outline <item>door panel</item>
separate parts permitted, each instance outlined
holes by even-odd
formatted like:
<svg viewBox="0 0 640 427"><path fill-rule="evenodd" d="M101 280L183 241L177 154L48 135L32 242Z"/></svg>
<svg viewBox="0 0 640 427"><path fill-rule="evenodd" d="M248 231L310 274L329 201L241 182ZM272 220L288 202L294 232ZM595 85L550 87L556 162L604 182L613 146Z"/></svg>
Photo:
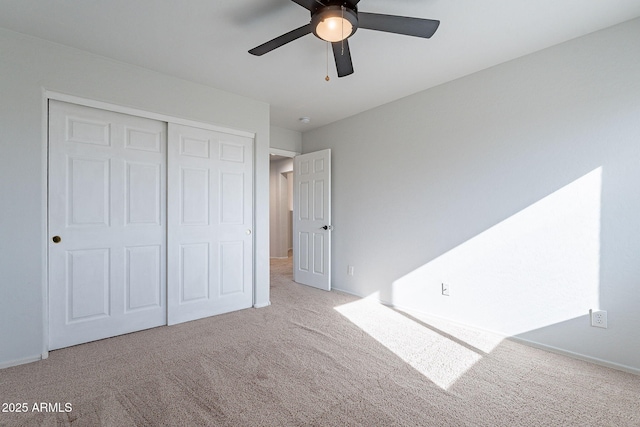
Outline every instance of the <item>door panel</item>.
<svg viewBox="0 0 640 427"><path fill-rule="evenodd" d="M67 252L67 272L66 293L69 297L68 304L68 322L86 321L111 315L109 302L110 292L110 252L108 248L88 250L76 250Z"/></svg>
<svg viewBox="0 0 640 427"><path fill-rule="evenodd" d="M49 346L50 350L166 324L166 171L166 125L161 122L50 100L49 121L49 237L61 236L59 244L49 240Z"/></svg>
<svg viewBox="0 0 640 427"><path fill-rule="evenodd" d="M253 139L181 125L169 124L169 198L174 201L169 206L168 263L169 287L168 304L169 312L168 323L173 324L250 307L253 302Z"/></svg>
<svg viewBox="0 0 640 427"><path fill-rule="evenodd" d="M181 225L202 226L208 226L210 217L210 169L181 168L180 188L179 201L181 209Z"/></svg>
<svg viewBox="0 0 640 427"><path fill-rule="evenodd" d="M162 208L161 203L161 190L163 186L161 179L161 170L160 165L151 163L142 163L126 162L126 225L132 225L143 224L160 225L160 220Z"/></svg>
<svg viewBox="0 0 640 427"><path fill-rule="evenodd" d="M181 245L180 250L181 255L180 262L180 304L192 301L205 300L209 300L209 262L210 258L209 253L209 243L198 243Z"/></svg>
<svg viewBox="0 0 640 427"><path fill-rule="evenodd" d="M125 269L126 273L125 278L125 296L126 300L125 311L129 312L137 310L148 309L162 306L161 296L162 294L160 275L161 277L162 256L160 244L150 246L126 247Z"/></svg>
<svg viewBox="0 0 640 427"><path fill-rule="evenodd" d="M297 258L298 262L296 270L303 272L309 272L309 259L310 255L309 250L309 233L307 232L301 231L296 234L298 234L298 243L297 250L294 249L294 253L297 254L294 260L294 262Z"/></svg>
<svg viewBox="0 0 640 427"><path fill-rule="evenodd" d="M240 173L222 173L220 176L220 224L242 224L244 219L244 206L243 208L244 197L237 197L243 193L244 185L244 175Z"/></svg>
<svg viewBox="0 0 640 427"><path fill-rule="evenodd" d="M324 258L323 256L325 248L324 239L324 234L317 232L314 235L314 241L313 256L314 254L313 263L313 271L315 274L322 275L324 274Z"/></svg>
<svg viewBox="0 0 640 427"><path fill-rule="evenodd" d="M330 253L331 245L331 183L330 150L323 150L317 152L296 156L294 162L293 184L294 210L293 228L294 232L294 280L299 283L327 290L331 289Z"/></svg>
<svg viewBox="0 0 640 427"><path fill-rule="evenodd" d="M68 198L69 208L67 212L67 225L72 226L109 226L109 219L110 171L110 160L73 157L69 157L66 174L69 182Z"/></svg>
<svg viewBox="0 0 640 427"><path fill-rule="evenodd" d="M243 293L245 281L243 277L243 259L244 250L242 241L234 242L220 242L220 262L219 271L221 275L220 279L221 287L221 295L227 295L239 293Z"/></svg>

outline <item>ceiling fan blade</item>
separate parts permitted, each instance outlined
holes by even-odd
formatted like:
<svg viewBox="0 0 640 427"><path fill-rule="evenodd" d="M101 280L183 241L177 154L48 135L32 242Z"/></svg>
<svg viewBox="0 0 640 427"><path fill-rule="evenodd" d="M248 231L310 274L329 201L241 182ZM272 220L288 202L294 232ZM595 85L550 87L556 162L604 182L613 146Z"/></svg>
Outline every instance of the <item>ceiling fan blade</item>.
<svg viewBox="0 0 640 427"><path fill-rule="evenodd" d="M311 24L307 24L301 27L300 27L267 42L250 50L249 49L249 53L257 56L260 56L284 45L299 38L312 32Z"/></svg>
<svg viewBox="0 0 640 427"><path fill-rule="evenodd" d="M352 74L354 71L352 63L348 40L344 39L343 41L335 42L332 43L332 46L336 65L338 77L343 77Z"/></svg>
<svg viewBox="0 0 640 427"><path fill-rule="evenodd" d="M319 6L323 6L320 4L315 0L292 0L292 1L305 8L312 12L316 10Z"/></svg>
<svg viewBox="0 0 640 427"><path fill-rule="evenodd" d="M411 36L426 38L430 38L436 31L440 23L438 20L433 20L409 17L359 12L358 15L358 24L359 28L381 31Z"/></svg>

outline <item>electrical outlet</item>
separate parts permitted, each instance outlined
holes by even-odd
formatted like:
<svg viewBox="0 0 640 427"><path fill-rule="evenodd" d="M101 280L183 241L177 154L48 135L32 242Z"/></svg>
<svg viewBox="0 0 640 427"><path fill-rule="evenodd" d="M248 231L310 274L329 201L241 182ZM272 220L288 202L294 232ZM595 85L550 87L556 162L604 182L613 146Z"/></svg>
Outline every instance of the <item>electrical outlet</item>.
<svg viewBox="0 0 640 427"><path fill-rule="evenodd" d="M596 311L590 310L591 325L592 327L607 328L607 311L601 310Z"/></svg>
<svg viewBox="0 0 640 427"><path fill-rule="evenodd" d="M450 296L450 287L448 284L442 283L442 295L445 296Z"/></svg>
<svg viewBox="0 0 640 427"><path fill-rule="evenodd" d="M348 275L350 276L354 276L354 266L348 266Z"/></svg>

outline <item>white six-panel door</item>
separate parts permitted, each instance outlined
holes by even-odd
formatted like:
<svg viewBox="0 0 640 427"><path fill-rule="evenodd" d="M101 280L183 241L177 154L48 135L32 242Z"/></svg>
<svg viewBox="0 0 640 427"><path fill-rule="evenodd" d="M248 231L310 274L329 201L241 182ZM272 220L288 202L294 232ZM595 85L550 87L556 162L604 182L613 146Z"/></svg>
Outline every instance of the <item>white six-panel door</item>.
<svg viewBox="0 0 640 427"><path fill-rule="evenodd" d="M54 101L50 101L49 130L49 350L166 324L166 123Z"/></svg>
<svg viewBox="0 0 640 427"><path fill-rule="evenodd" d="M250 307L253 301L253 139L245 137L169 123L168 212L168 278L170 285L168 296L168 324L173 324Z"/></svg>
<svg viewBox="0 0 640 427"><path fill-rule="evenodd" d="M311 153L295 156L294 161L293 183L294 189L293 194L294 210L293 214L294 280L299 283L326 290L331 290L331 150L327 149Z"/></svg>

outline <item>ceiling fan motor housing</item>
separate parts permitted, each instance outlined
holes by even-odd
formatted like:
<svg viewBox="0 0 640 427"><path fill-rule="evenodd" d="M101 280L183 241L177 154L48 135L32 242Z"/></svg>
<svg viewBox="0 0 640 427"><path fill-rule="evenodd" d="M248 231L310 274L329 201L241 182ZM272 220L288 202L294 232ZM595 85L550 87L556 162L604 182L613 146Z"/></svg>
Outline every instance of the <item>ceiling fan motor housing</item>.
<svg viewBox="0 0 640 427"><path fill-rule="evenodd" d="M348 3L336 2L326 5L328 6L320 7L312 12L311 25L314 35L319 38L325 40L322 36L317 33L318 26L324 21L330 18L343 18L351 24L351 28L348 34L343 34L343 39L347 39L356 32L358 25L357 9Z"/></svg>

